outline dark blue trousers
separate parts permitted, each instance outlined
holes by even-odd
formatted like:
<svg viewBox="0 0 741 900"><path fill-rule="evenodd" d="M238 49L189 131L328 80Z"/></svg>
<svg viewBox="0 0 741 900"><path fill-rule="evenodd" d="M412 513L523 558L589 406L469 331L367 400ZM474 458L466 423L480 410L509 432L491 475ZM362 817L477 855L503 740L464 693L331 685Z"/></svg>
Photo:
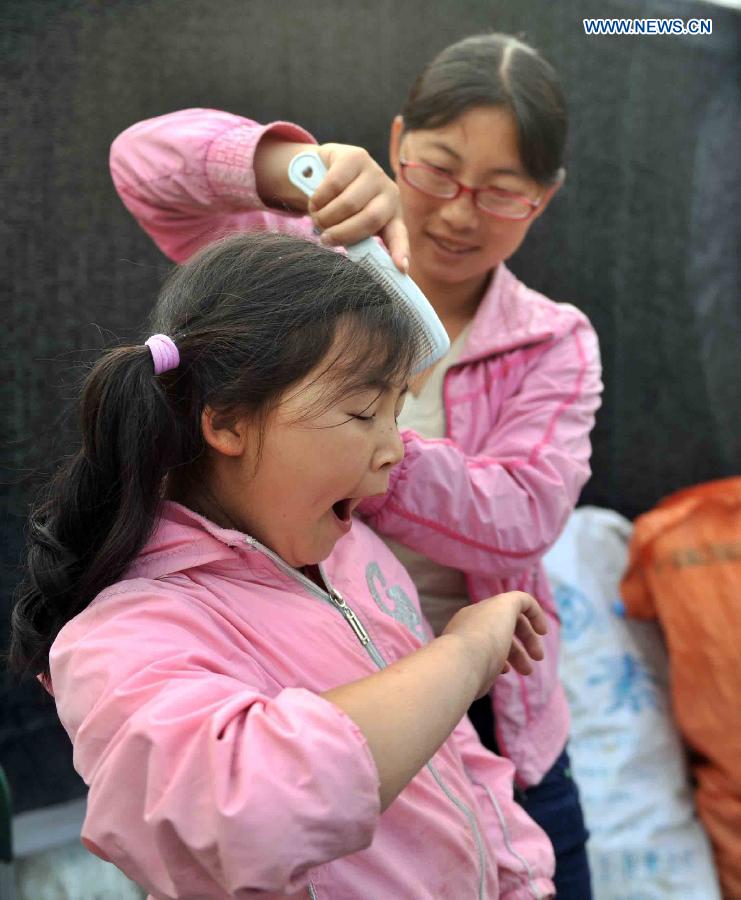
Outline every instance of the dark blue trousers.
<svg viewBox="0 0 741 900"><path fill-rule="evenodd" d="M586 849L588 834L585 826L576 785L571 776L569 759L565 748L552 767L546 774L540 783L525 790L515 790L515 798L525 810L548 835L553 845L556 858L555 881L557 900L592 900L590 875ZM499 753L494 737L494 722L489 698L485 697L473 704L469 711L469 715L481 738L483 744L493 751Z"/></svg>

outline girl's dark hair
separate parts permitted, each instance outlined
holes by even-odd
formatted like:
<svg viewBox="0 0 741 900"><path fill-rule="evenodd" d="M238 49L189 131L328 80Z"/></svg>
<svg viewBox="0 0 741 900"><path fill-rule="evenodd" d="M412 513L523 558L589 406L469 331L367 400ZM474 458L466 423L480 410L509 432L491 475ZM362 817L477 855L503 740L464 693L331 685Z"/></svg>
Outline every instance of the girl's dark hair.
<svg viewBox="0 0 741 900"><path fill-rule="evenodd" d="M471 108L486 106L504 107L512 113L517 127L520 155L527 174L541 184L554 184L560 177L564 159L567 129L566 103L555 70L534 49L512 36L494 33L466 38L446 48L427 65L414 82L402 111L405 130L442 128Z"/></svg>
<svg viewBox="0 0 741 900"><path fill-rule="evenodd" d="M120 347L106 353L91 369L83 386L80 406L82 446L56 474L30 517L26 574L12 615L11 669L49 676L49 649L62 626L123 575L152 532L162 498L165 476L171 471L181 479L196 472L205 455L200 414L207 405L225 414L254 416L264 430L269 415L289 388L320 366L327 388L321 399L328 404L358 388L407 378L414 358L413 324L406 312L371 275L344 256L300 239L276 234L242 234L214 244L173 273L161 291L152 319L151 331L170 335L180 352L179 367L155 377L151 353L145 345Z"/></svg>

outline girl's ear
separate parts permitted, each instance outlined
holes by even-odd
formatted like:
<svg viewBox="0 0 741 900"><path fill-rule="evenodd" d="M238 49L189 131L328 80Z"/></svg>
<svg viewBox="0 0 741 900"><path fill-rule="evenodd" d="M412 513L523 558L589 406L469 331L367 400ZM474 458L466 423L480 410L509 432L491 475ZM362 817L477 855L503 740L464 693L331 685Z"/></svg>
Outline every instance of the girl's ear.
<svg viewBox="0 0 741 900"><path fill-rule="evenodd" d="M399 170L400 144L404 129L404 122L401 115L397 115L394 119L392 123L390 136L389 149L390 164L394 174L398 176Z"/></svg>
<svg viewBox="0 0 741 900"><path fill-rule="evenodd" d="M247 433L246 421L242 418L227 416L206 405L201 416L201 428L206 443L212 448L223 455L231 457L237 457L243 454L247 445L246 437Z"/></svg>

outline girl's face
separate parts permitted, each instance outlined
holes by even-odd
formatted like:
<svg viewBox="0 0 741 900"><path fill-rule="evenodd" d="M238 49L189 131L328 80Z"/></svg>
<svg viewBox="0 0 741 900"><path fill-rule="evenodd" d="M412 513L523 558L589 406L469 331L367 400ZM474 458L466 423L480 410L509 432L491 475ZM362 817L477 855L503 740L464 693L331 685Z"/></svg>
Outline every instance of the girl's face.
<svg viewBox="0 0 741 900"><path fill-rule="evenodd" d="M451 123L439 128L404 132L401 116L393 122L390 149L391 162L400 192L404 219L409 231L413 275L427 284L474 285L484 279L494 267L511 256L519 248L533 220L543 212L557 187L545 188L527 175L520 159L515 120L507 109L499 107L478 107L467 110ZM407 184L401 177L400 160L423 164L449 174L467 187L505 189L541 203L527 220L506 220L497 218L477 208L470 193L462 193L452 201L427 195Z"/></svg>
<svg viewBox="0 0 741 900"><path fill-rule="evenodd" d="M317 376L321 366L290 391L268 421L259 458L256 450L259 438L258 426L243 419L227 429L213 430L204 413L204 436L215 450L210 490L230 520L296 568L320 562L330 554L336 542L352 528L352 512L362 499L387 492L390 469L404 457L396 420L401 411L407 385L370 385L338 401L306 421L305 414L326 390L325 376Z"/></svg>

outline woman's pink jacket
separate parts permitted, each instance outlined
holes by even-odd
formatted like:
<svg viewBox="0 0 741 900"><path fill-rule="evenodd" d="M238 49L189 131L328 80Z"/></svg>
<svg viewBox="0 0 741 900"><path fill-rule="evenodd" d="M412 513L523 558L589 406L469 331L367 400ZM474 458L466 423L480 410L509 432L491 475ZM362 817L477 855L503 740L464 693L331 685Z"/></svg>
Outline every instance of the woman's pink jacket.
<svg viewBox="0 0 741 900"><path fill-rule="evenodd" d="M561 752L568 736L568 709L557 675L559 627L552 597L540 559L557 538L590 473L590 435L602 390L598 340L587 318L573 306L554 302L521 284L503 264L497 268L479 308L461 359L445 376L444 397L448 440L426 440L412 432L404 432L405 459L394 471L387 496L359 509L373 529L465 574L473 601L507 590L519 588L536 596L552 618L544 661L528 679L513 672L498 678L492 695L499 748L515 763L517 782L525 787L539 782ZM240 230L277 230L312 237L311 220L266 209L257 194L253 166L254 148L265 133L295 141L313 142L312 136L297 126L282 122L263 126L248 119L215 110L189 109L141 122L124 131L112 144L111 169L115 186L125 205L166 255L180 263L216 237Z"/></svg>
<svg viewBox="0 0 741 900"><path fill-rule="evenodd" d="M330 595L244 533L220 528L177 503L165 502L155 533L121 581L106 589L59 633L51 652L51 684L61 720L73 741L75 766L90 787L82 842L95 853L112 861L159 900L232 900L294 896L332 900L507 898L543 897L552 893L553 855L549 840L512 799L513 764L484 750L466 716L432 759L380 815L378 772L362 732L340 709L319 694L366 676L418 649L428 637L414 588L404 568L371 529L358 520L321 567ZM338 605L343 599L363 626L358 631Z"/></svg>

